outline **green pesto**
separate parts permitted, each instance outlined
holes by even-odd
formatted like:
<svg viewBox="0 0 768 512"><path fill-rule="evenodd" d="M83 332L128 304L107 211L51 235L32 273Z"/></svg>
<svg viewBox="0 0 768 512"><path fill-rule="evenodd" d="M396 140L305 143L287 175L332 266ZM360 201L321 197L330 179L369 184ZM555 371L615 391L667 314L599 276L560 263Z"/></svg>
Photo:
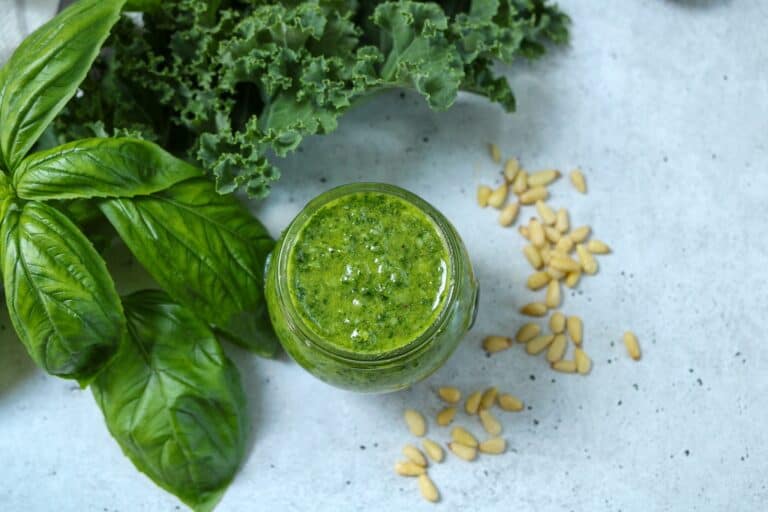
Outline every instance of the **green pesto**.
<svg viewBox="0 0 768 512"><path fill-rule="evenodd" d="M450 285L450 257L446 243L432 219L419 208L391 194L369 191L344 195L322 206L304 224L289 255L287 271L292 303L311 330L328 343L340 349L370 355L391 351L407 345L431 326L443 308Z"/></svg>

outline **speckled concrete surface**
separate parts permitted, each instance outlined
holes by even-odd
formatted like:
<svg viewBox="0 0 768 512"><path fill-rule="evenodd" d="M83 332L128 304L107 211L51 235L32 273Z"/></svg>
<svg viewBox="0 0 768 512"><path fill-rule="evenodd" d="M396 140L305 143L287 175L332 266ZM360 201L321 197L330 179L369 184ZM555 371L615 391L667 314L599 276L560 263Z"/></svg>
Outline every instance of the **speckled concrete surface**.
<svg viewBox="0 0 768 512"><path fill-rule="evenodd" d="M240 473L220 505L219 511L459 510L692 511L763 510L768 499L765 476L768 469L768 353L761 324L768 309L768 75L768 5L763 0L678 2L656 0L618 2L562 1L574 20L572 47L534 65L510 69L521 111L511 117L482 101L465 96L450 113L432 114L415 95L394 93L365 104L343 120L336 135L313 139L283 165L284 175L267 204L253 206L276 235L309 198L334 185L362 179L394 182L423 195L450 216L467 242L484 290L477 326L444 369L410 391L384 396L360 396L326 387L288 361L268 362L231 350L243 372L253 417L252 448ZM12 511L172 511L179 505L134 469L108 435L89 393L38 372L6 327L0 343L0 509ZM582 165L589 179L590 194L580 198L563 182L553 188L552 204L569 206L575 222L593 225L598 236L612 244L615 254L601 259L601 273L567 295L563 310L584 316L586 344L596 364L588 378L552 374L543 360L527 357L518 347L489 359L478 348L483 334L513 331L521 322L515 308L535 296L522 287L527 270L517 233L497 227L494 213L474 207L475 184L494 181L497 175L484 150L490 140L531 167ZM469 390L495 384L524 398L529 408L522 413L502 415L511 453L470 464L453 459L431 470L444 499L437 508L421 501L414 481L395 477L391 468L403 443L411 439L401 423L402 408L412 405L432 415L440 407L431 390L447 382ZM645 352L640 364L627 359L619 338L627 327L636 330ZM136 275L124 254L112 254L111 265L122 274ZM432 425L430 436L445 441L447 432Z"/></svg>

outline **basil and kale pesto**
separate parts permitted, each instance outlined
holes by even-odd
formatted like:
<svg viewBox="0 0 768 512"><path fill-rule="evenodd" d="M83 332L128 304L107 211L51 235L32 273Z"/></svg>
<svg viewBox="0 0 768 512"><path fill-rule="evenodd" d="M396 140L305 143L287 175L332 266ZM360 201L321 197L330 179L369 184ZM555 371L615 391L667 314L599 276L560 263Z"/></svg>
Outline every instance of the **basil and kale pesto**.
<svg viewBox="0 0 768 512"><path fill-rule="evenodd" d="M435 224L426 213L404 200L391 194L376 192L360 192L340 197L324 205L308 219L298 235L288 259L288 280L294 305L313 331L325 340L341 349L358 353L373 354L390 351L408 344L432 325L443 307L449 286L450 258L446 242Z"/></svg>

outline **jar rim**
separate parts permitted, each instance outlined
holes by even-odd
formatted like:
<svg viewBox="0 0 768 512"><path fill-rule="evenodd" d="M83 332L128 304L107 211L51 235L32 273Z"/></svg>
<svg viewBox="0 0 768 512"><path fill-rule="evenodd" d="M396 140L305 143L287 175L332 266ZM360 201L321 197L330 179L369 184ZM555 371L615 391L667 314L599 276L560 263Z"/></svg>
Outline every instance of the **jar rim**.
<svg viewBox="0 0 768 512"><path fill-rule="evenodd" d="M394 360L407 357L425 347L443 328L450 319L452 306L457 299L457 288L458 277L463 270L462 247L455 230L445 216L429 203L417 195L401 187L385 183L371 182L357 182L334 187L320 194L308 202L291 222L283 234L278 253L273 255L271 264L278 265L275 273L277 298L287 323L292 330L296 331L307 345L319 350L331 357L352 364L379 364L390 363ZM314 213L328 203L344 196L362 192L373 192L392 195L411 204L427 215L434 225L447 250L450 260L447 290L438 314L432 324L406 344L380 354L366 354L344 349L327 342L311 328L297 309L290 297L287 268L290 254L301 230Z"/></svg>

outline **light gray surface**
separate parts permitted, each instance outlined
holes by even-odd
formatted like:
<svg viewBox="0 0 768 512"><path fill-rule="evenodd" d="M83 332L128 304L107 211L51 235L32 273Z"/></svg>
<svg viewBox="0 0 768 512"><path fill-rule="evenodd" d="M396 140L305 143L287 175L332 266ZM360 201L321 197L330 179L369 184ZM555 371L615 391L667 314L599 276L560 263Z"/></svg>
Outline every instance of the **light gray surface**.
<svg viewBox="0 0 768 512"><path fill-rule="evenodd" d="M386 396L360 396L326 387L287 361L268 362L231 350L243 371L254 423L252 451L218 509L224 511L259 510L433 510L419 498L414 481L393 476L392 467L402 445L411 439L400 421L403 408L410 405L433 415L439 407L432 388L449 382L468 390L495 384L524 398L532 410L502 416L512 453L467 464L454 458L430 471L443 496L442 510L712 511L765 509L768 462L768 354L761 325L768 307L768 173L768 77L768 5L761 0L680 2L660 1L599 2L570 0L561 2L574 19L572 47L536 64L510 70L521 110L511 117L481 100L465 97L449 113L433 114L412 93L401 99L396 92L366 104L345 118L334 136L313 139L283 165L284 176L266 205L254 207L276 235L308 199L333 185L361 179L394 182L423 195L449 216L466 240L482 284L481 310L475 329L443 370L410 391ZM121 511L174 511L179 504L137 472L111 440L89 393L37 371L8 329L0 339L0 501L2 510ZM520 255L521 241L515 231L498 228L494 213L474 207L474 186L498 176L484 149L487 142L498 141L505 154L517 154L528 168L583 166L591 192L581 198L564 181L553 188L552 205L570 207L575 223L591 224L615 254L600 260L601 272L567 297L563 311L584 316L586 347L596 363L590 377L561 376L517 348L486 360L478 344L486 333L511 332L522 322L515 308L535 296L522 288L528 269ZM619 338L627 327L636 330L645 352L641 363L627 359ZM134 271L119 254L111 262L122 274ZM449 433L432 425L430 437L443 441Z"/></svg>

